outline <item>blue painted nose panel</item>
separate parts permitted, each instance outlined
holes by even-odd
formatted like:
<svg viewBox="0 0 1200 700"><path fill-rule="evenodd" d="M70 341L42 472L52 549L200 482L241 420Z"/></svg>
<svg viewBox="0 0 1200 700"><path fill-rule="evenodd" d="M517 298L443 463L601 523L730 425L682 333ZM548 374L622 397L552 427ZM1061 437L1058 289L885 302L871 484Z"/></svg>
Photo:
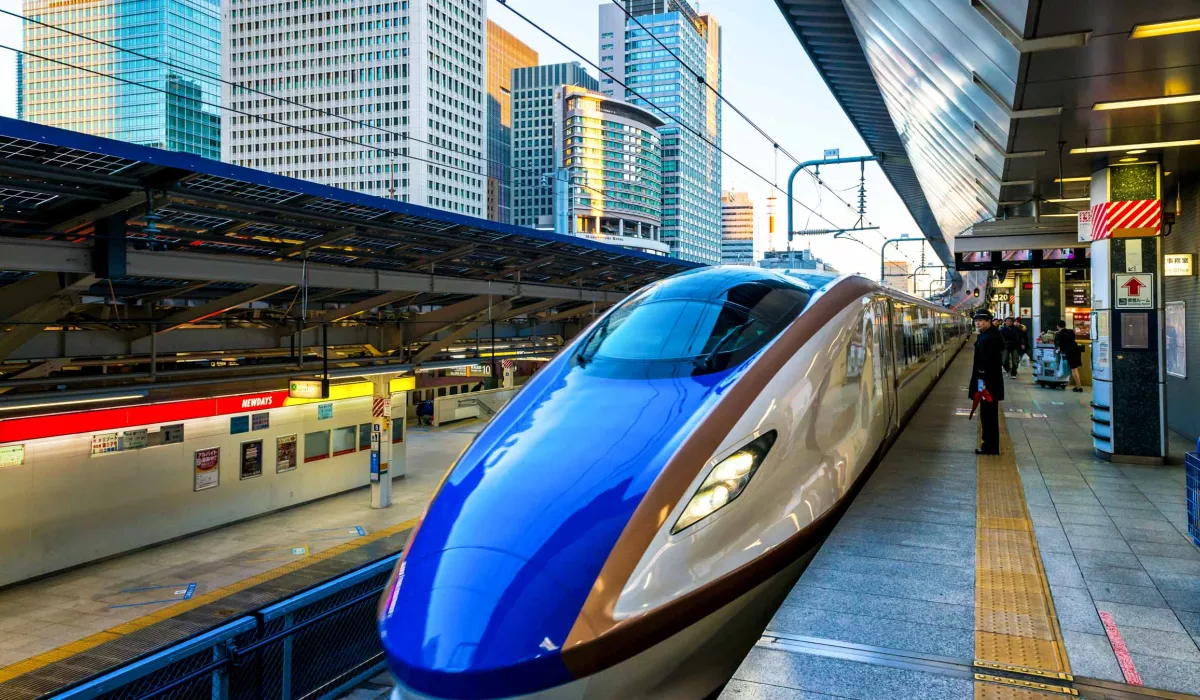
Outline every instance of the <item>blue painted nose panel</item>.
<svg viewBox="0 0 1200 700"><path fill-rule="evenodd" d="M404 577L397 586L392 612L380 622L390 666L401 681L416 691L451 698L502 697L541 690L573 680L558 654L612 548L644 494L693 424L720 392L729 373L665 379L621 379L594 376L570 362L556 361L542 371L482 433L465 453L431 505L406 558Z"/></svg>

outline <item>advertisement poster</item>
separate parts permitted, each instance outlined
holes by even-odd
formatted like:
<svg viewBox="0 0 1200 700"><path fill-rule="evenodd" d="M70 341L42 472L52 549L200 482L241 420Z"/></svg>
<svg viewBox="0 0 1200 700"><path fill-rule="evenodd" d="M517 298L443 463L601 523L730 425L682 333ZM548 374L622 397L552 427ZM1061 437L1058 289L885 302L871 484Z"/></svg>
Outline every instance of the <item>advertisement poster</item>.
<svg viewBox="0 0 1200 700"><path fill-rule="evenodd" d="M217 487L219 483L220 447L213 447L197 450L194 454L194 491L199 491Z"/></svg>
<svg viewBox="0 0 1200 700"><path fill-rule="evenodd" d="M290 435L277 437L277 448L276 469L278 473L287 472L296 469L297 465L297 435L294 434Z"/></svg>
<svg viewBox="0 0 1200 700"><path fill-rule="evenodd" d="M1169 375L1185 379L1187 375L1186 360L1186 306L1184 301L1172 301L1165 304L1165 350L1166 370Z"/></svg>
<svg viewBox="0 0 1200 700"><path fill-rule="evenodd" d="M11 445L0 447L0 468L23 466L25 454L25 447L22 443L21 445Z"/></svg>
<svg viewBox="0 0 1200 700"><path fill-rule="evenodd" d="M269 429L269 423L270 413L259 413L257 414L253 414L251 418L251 429L254 431Z"/></svg>
<svg viewBox="0 0 1200 700"><path fill-rule="evenodd" d="M230 418L230 434L237 434L249 432L250 428L250 417L246 415L236 416Z"/></svg>
<svg viewBox="0 0 1200 700"><path fill-rule="evenodd" d="M240 479L246 479L261 476L263 471L262 456L263 440L256 440L241 443L240 456Z"/></svg>

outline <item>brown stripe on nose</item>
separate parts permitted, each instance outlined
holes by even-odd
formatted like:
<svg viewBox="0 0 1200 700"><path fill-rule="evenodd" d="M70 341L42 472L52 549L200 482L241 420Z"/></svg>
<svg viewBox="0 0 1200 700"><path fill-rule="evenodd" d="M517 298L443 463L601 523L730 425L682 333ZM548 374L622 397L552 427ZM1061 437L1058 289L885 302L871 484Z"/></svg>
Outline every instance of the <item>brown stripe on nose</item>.
<svg viewBox="0 0 1200 700"><path fill-rule="evenodd" d="M879 286L862 278L852 277L840 281L815 300L752 364L669 460L632 515L604 565L562 649L563 661L576 677L581 678L603 670L671 636L702 616L697 610L713 611L716 599L733 599L762 582L764 572L753 561L653 610L619 621L613 618L616 602L642 557L671 512L687 492L701 468L710 459L737 420L741 418L782 366L835 316L865 296L880 292ZM774 564L763 561L764 568Z"/></svg>

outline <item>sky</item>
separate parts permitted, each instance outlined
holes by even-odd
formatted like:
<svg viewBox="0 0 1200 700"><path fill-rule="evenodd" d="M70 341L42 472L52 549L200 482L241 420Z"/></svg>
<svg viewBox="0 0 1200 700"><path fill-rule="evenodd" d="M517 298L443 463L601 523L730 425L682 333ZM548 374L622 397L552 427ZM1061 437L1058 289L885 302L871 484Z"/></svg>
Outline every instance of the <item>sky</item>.
<svg viewBox="0 0 1200 700"><path fill-rule="evenodd" d="M697 10L714 15L722 29L722 94L798 160L820 159L825 149L838 148L842 157L868 154L866 147L822 81L773 0L699 0ZM749 192L759 214L758 241L760 249L786 250L785 195L777 193L779 209L774 240L770 240L765 221L765 202L773 183L786 190L786 177L795 164L780 153L777 158L771 143L726 105L723 114L723 149L747 165L753 172L725 158L723 168L723 188ZM866 246L829 235L796 237L791 246L797 250L811 246L813 253L844 273L860 273L875 279L879 274L879 250L882 240L907 234L919 239L920 231L876 164L867 165L867 219L881 230L855 234ZM598 6L603 0L509 0L512 6L593 62L598 59ZM541 64L579 59L507 9L499 0L487 0L489 17L538 51ZM857 217L827 189L817 187L809 176L797 177L798 199L842 227L852 225ZM15 54L0 47L0 116L15 116ZM859 168L853 164L824 169L820 175L846 202L856 202ZM20 47L20 25L16 19L0 14L0 45ZM922 244L915 242L889 246L888 258L908 258L913 268L920 259ZM797 206L797 229L825 228L828 224ZM21 0L0 0L0 9L21 12ZM928 278L918 278L918 287L928 287ZM934 264L936 256L926 247L927 258Z"/></svg>

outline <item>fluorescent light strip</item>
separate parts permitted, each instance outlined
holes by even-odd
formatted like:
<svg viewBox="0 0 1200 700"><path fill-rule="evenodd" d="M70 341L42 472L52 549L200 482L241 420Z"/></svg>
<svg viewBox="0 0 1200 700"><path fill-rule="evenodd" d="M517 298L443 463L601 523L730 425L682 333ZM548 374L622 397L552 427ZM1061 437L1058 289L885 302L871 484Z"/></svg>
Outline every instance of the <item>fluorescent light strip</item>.
<svg viewBox="0 0 1200 700"><path fill-rule="evenodd" d="M1181 95L1108 102L1098 102L1093 105L1093 111L1102 111L1126 109L1187 103L1200 101L1200 94Z"/></svg>
<svg viewBox="0 0 1200 700"><path fill-rule="evenodd" d="M1040 214L1041 218L1077 218L1077 213L1051 213L1049 214Z"/></svg>
<svg viewBox="0 0 1200 700"><path fill-rule="evenodd" d="M1117 151L1126 151L1134 149L1149 149L1183 147L1200 145L1200 139L1190 139L1188 140L1144 143L1076 148L1070 149L1070 154L1076 155L1081 154L1114 152Z"/></svg>
<svg viewBox="0 0 1200 700"><path fill-rule="evenodd" d="M1052 203L1085 202L1089 202L1091 197L1075 197L1073 198L1052 198L1044 200L1044 201Z"/></svg>
<svg viewBox="0 0 1200 700"><path fill-rule="evenodd" d="M144 392L139 393L86 399L75 399L2 405L0 405L0 411L7 411L82 404L89 403L106 402L137 399L145 398L147 394Z"/></svg>
<svg viewBox="0 0 1200 700"><path fill-rule="evenodd" d="M1136 25L1131 32L1130 39L1136 39L1148 38L1200 31L1200 18L1191 18L1157 23Z"/></svg>
<svg viewBox="0 0 1200 700"><path fill-rule="evenodd" d="M1084 177L1055 178L1054 182L1059 183L1086 182L1090 182L1092 178L1089 175Z"/></svg>

